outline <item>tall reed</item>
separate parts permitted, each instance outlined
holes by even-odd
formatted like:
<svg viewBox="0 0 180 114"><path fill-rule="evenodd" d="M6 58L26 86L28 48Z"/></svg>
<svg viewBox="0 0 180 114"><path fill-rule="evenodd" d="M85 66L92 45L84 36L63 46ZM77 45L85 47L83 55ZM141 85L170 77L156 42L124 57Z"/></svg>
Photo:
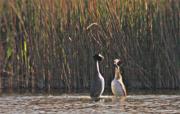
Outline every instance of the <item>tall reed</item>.
<svg viewBox="0 0 180 114"><path fill-rule="evenodd" d="M95 53L100 52L105 56L105 60L102 63L101 67L106 83L107 90L113 77L112 62L114 58L121 58L124 62L124 73L123 75L126 86L131 89L144 88L152 89L165 88L180 88L180 4L180 0L138 0L134 1L128 0L73 0L69 1L65 0L37 0L0 0L0 67L1 77L0 82L1 88L36 88L49 90L54 89L75 90L88 89L94 72L94 65L92 57Z"/></svg>

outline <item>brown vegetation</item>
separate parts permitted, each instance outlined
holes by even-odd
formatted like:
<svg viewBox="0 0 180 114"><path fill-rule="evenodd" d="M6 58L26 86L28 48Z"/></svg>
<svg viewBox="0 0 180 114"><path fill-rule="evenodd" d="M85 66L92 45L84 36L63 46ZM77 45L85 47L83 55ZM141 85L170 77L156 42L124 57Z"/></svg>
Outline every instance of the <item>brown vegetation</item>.
<svg viewBox="0 0 180 114"><path fill-rule="evenodd" d="M94 70L92 55L97 52L101 52L105 57L105 59L102 63L101 68L106 81L106 87L110 89L110 83L113 77L113 59L120 57L124 62L124 75L125 85L129 88L147 88L151 89L164 88L180 88L180 76L178 73L180 69L180 0L69 0L46 0L46 2L42 0L0 0L0 62L1 80L0 82L3 88L9 87L10 88L37 88L50 90L52 88L59 88L67 90L77 90L89 88L90 81L92 77Z"/></svg>

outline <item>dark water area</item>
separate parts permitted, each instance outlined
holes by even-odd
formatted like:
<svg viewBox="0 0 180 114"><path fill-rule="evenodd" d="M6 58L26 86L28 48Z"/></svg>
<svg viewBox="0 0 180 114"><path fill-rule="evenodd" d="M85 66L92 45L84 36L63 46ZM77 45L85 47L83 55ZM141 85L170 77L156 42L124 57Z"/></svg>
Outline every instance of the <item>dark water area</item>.
<svg viewBox="0 0 180 114"><path fill-rule="evenodd" d="M180 113L180 91L176 90L170 91L171 90L151 91L147 91L143 90L141 91L129 91L129 95L126 97L115 98L111 93L104 93L100 101L96 102L92 101L89 96L90 95L86 92L78 93L67 93L65 94L61 92L53 91L49 93L42 92L36 93L25 92L25 93L21 92L21 93L17 92L9 93L2 93L0 96L0 114L116 114L121 113L125 114L138 113L157 113L155 114L161 113L165 114L176 113Z"/></svg>

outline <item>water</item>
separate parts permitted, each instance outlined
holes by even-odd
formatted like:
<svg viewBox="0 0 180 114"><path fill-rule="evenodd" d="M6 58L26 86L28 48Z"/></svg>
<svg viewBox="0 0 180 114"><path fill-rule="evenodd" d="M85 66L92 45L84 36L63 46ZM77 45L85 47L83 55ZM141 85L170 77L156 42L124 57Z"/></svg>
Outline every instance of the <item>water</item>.
<svg viewBox="0 0 180 114"><path fill-rule="evenodd" d="M6 95L6 94L0 96L0 114L54 114L116 114L121 113L125 114L134 113L156 113L154 114L161 113L165 114L176 113L180 113L180 95L176 95L148 94L142 94L144 95L139 94L133 95L133 94L126 96L128 97L115 98L112 96L102 96L102 99L98 102L93 102L88 95L89 94L72 94L50 95L28 95L24 94L24 95L15 94L11 95Z"/></svg>

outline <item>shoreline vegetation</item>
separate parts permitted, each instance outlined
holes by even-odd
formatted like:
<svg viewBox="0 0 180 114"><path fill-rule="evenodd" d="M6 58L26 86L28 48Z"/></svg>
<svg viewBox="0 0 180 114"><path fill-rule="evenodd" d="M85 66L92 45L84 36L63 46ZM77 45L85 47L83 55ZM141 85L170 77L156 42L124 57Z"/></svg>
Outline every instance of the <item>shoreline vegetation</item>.
<svg viewBox="0 0 180 114"><path fill-rule="evenodd" d="M90 81L94 74L94 66L92 57L96 52L100 52L105 58L101 65L101 71L104 77L106 86L106 90L110 91L110 84L113 78L113 59L118 58L119 57L123 62L123 66L124 70L123 77L125 85L128 89L148 89L152 90L159 89L180 89L180 0L174 0L102 0L30 0L0 0L0 88L5 89L19 89L23 88L34 89L44 89L50 91L51 89L74 90L79 90L83 89L88 90L90 85Z"/></svg>

